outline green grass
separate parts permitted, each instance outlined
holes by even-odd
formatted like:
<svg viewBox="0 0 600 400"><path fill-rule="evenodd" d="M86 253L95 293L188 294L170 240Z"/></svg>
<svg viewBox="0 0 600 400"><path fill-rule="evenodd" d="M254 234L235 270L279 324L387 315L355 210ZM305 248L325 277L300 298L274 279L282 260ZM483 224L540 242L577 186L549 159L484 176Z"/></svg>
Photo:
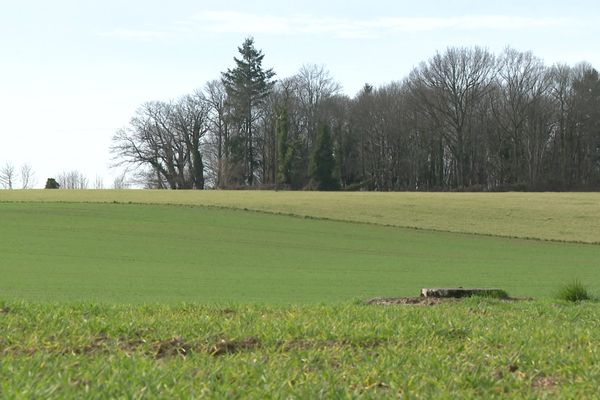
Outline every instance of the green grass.
<svg viewBox="0 0 600 400"><path fill-rule="evenodd" d="M241 191L192 191L92 190L82 191L54 190L0 191L0 202L27 201L56 202L121 202L198 205L226 207L296 215L434 230L550 240L600 243L600 193L365 193Z"/></svg>
<svg viewBox="0 0 600 400"><path fill-rule="evenodd" d="M577 302L589 300L592 300L593 298L586 287L580 281L576 280L561 286L558 292L556 297L561 300L572 302Z"/></svg>
<svg viewBox="0 0 600 400"><path fill-rule="evenodd" d="M449 286L500 287L515 296L551 297L559 286L575 277L597 288L600 284L598 269L600 246L569 243L547 242L425 231L342 222L317 220L222 209L160 205L33 203L0 203L0 298L39 301L104 301L120 303L176 303L182 301L209 303L235 302L256 303L333 303L378 296L416 295L422 287Z"/></svg>
<svg viewBox="0 0 600 400"><path fill-rule="evenodd" d="M2 305L0 315L0 395L4 398L258 398L421 398L595 398L600 377L600 308L590 303L577 305L536 302L506 303L495 300L470 299L460 303L426 307L413 306L395 307L348 305L322 306L253 306L241 305L225 307L190 305L163 306L85 305L62 305L9 302Z"/></svg>
<svg viewBox="0 0 600 400"><path fill-rule="evenodd" d="M8 398L465 398L596 398L600 371L600 308L596 302L552 301L558 289L576 278L594 291L600 286L600 245L569 242L600 242L599 194L451 194L98 191L0 191L0 300L0 359L0 398ZM533 296L542 300L511 302L477 297L433 306L367 306L358 301L373 297L416 295L421 287L468 286L505 288L511 296ZM499 236L531 237L553 241L514 239Z"/></svg>

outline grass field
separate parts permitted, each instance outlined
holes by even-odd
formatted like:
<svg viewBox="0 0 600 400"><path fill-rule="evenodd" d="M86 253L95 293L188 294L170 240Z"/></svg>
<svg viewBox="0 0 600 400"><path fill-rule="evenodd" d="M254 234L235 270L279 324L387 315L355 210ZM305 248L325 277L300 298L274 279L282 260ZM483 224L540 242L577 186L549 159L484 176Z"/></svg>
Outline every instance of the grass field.
<svg viewBox="0 0 600 400"><path fill-rule="evenodd" d="M4 398L308 398L486 398L597 398L600 378L600 308L595 304L576 305L539 302L508 303L471 299L462 303L425 307L392 307L351 305L323 306L234 306L226 308L193 305L140 307L85 305L73 306L39 305L9 302L2 305L0 332L0 395Z"/></svg>
<svg viewBox="0 0 600 400"><path fill-rule="evenodd" d="M416 295L422 286L489 286L505 288L511 295L548 297L564 282L576 278L596 287L600 286L599 260L600 246L595 245L524 240L405 229L343 222L306 219L222 209L160 205L52 203L5 203L0 206L0 243L1 265L0 297L7 299L24 299L44 301L73 301L86 300L146 303L190 301L198 302L289 303L345 302L373 296Z"/></svg>
<svg viewBox="0 0 600 400"><path fill-rule="evenodd" d="M600 375L600 308L598 302L566 303L552 299L560 286L577 278L596 294L600 284L600 244L599 211L597 194L439 194L99 191L0 191L0 398L562 398L595 398ZM361 301L371 297L416 295L422 286L499 286L514 296L535 296L533 301L510 302L476 298L430 306L366 306ZM516 239L502 236L532 237L551 241Z"/></svg>
<svg viewBox="0 0 600 400"><path fill-rule="evenodd" d="M75 190L31 190L0 191L0 201L73 202L122 202L195 205L213 206L334 219L423 229L554 240L600 243L600 193L396 193L328 192L217 191Z"/></svg>

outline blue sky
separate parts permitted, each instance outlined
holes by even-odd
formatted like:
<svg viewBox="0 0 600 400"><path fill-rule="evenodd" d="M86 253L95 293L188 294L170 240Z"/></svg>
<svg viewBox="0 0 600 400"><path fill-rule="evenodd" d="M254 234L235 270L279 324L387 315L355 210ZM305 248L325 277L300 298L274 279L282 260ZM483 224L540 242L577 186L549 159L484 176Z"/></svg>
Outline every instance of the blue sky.
<svg viewBox="0 0 600 400"><path fill-rule="evenodd" d="M53 1L2 0L0 7L0 165L8 161L18 166L26 161L34 167L39 187L49 177L71 169L81 170L93 181L96 175L103 177L108 187L119 171L110 168L109 141L117 128L125 126L138 105L148 100L170 100L202 86L206 81L219 78L220 72L231 66L237 46L250 34L265 54L265 66L274 68L280 78L291 75L304 63L323 64L339 82L347 94L354 95L366 81L377 85L404 78L414 66L449 46L481 46L497 53L507 46L532 51L549 65L558 62L573 64L585 60L600 68L600 2L587 0L573 1L406 1L249 1L133 0L57 0Z"/></svg>

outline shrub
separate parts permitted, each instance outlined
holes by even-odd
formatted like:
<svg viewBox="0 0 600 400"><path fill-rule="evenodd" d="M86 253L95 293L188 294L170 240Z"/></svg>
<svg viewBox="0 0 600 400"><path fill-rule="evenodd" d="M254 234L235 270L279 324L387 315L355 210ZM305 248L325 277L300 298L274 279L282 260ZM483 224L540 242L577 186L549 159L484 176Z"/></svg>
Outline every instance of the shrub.
<svg viewBox="0 0 600 400"><path fill-rule="evenodd" d="M587 289L580 281L574 281L561 287L557 294L557 298L561 300L572 302L578 302L592 299L592 297L589 293Z"/></svg>
<svg viewBox="0 0 600 400"><path fill-rule="evenodd" d="M60 186L60 184L53 178L48 178L45 187L47 189L58 189Z"/></svg>

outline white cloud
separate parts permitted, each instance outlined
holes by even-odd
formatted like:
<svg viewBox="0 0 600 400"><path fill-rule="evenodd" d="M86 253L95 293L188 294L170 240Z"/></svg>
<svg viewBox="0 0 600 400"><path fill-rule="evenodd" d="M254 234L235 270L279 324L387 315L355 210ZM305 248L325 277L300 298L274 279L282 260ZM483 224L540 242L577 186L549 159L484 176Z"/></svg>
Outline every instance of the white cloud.
<svg viewBox="0 0 600 400"><path fill-rule="evenodd" d="M196 22L197 28L203 31L208 31L216 33L242 33L247 32L287 34L292 33L293 28L291 18L266 15L248 14L238 12L220 11L206 11L195 15L190 19Z"/></svg>
<svg viewBox="0 0 600 400"><path fill-rule="evenodd" d="M110 37L133 40L146 41L161 40L173 38L175 37L175 32L170 30L163 30L159 31L149 30L127 29L115 29L115 30L100 33L100 36Z"/></svg>
<svg viewBox="0 0 600 400"><path fill-rule="evenodd" d="M197 32L222 34L229 33L289 35L322 34L340 38L372 38L392 35L402 32L420 32L450 30L501 30L508 31L565 27L573 25L574 21L567 18L549 18L502 15L476 15L453 17L383 17L368 19L320 18L308 15L282 16L231 11L202 11L185 20L177 22L165 30L149 30L119 29L103 34L107 36L136 40L172 39Z"/></svg>
<svg viewBox="0 0 600 400"><path fill-rule="evenodd" d="M394 32L398 31L409 32L430 31L450 29L459 30L522 30L529 29L550 28L566 26L570 24L570 20L561 18L537 18L501 15L477 15L473 16L451 17L438 18L434 17L400 17L382 18L364 23L365 28L382 31Z"/></svg>
<svg viewBox="0 0 600 400"><path fill-rule="evenodd" d="M572 22L565 18L538 18L503 15L479 15L455 17L387 17L359 20L332 18L316 18L308 15L287 17L225 11L205 11L195 15L191 19L199 23L198 28L204 31L220 33L242 33L249 32L283 34L318 34L327 33L342 37L367 36L377 36L399 32L408 32L431 31L448 29L467 30L518 30L560 27L568 25Z"/></svg>

